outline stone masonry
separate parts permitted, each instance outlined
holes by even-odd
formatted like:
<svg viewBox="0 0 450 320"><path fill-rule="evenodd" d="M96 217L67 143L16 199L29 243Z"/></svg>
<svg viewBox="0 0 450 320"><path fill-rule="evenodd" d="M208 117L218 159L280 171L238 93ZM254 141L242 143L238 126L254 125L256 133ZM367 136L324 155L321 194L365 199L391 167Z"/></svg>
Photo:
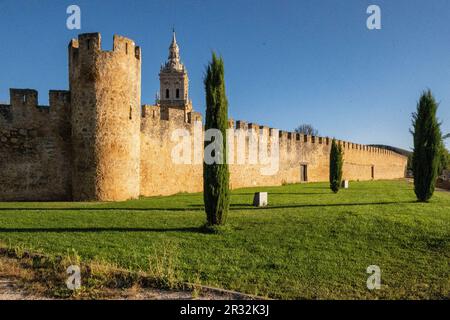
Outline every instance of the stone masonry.
<svg viewBox="0 0 450 320"><path fill-rule="evenodd" d="M111 52L102 50L100 33L80 34L69 45L69 91L49 91L49 106L39 106L38 93L30 89L10 89L10 104L0 106L0 201L88 200L109 201L118 201L136 198L140 196L167 195L179 192L197 192L202 190L202 163L181 164L172 162L171 153L177 142L172 141L171 133L176 129L185 129L191 134L189 144L203 146L203 131L201 114L194 111L188 92L188 78L186 69L180 60L179 49L174 33L169 50L168 61L160 68L160 88L155 105L141 105L141 50L132 40L115 35ZM248 147L247 131L254 132L260 140L263 136L269 141L277 137L280 143L280 160L278 173L272 175L261 175L261 165L245 161L241 164L230 164L231 188L277 185L289 183L328 181L330 142L328 137L316 137L281 131L257 124L230 120L230 126L236 134L232 139L232 146L241 143ZM404 177L407 158L395 152L344 141L338 141L344 148L344 180L394 179ZM234 163L238 162L237 155L233 155ZM245 160L249 160L249 154L245 154Z"/></svg>

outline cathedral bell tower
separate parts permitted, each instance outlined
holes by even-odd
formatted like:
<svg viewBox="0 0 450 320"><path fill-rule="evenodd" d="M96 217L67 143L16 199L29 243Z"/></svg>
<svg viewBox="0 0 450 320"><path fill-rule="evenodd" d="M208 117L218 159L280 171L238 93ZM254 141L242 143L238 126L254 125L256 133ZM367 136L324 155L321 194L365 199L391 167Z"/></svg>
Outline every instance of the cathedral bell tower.
<svg viewBox="0 0 450 320"><path fill-rule="evenodd" d="M187 118L187 114L192 111L192 103L188 96L189 85L189 81L186 68L185 67L180 60L179 48L176 39L175 31L173 31L172 41L169 48L169 53L168 60L161 67L159 75L160 83L160 90L157 102L161 108L161 112L163 115L168 108L172 108L184 110L185 116L185 121Z"/></svg>

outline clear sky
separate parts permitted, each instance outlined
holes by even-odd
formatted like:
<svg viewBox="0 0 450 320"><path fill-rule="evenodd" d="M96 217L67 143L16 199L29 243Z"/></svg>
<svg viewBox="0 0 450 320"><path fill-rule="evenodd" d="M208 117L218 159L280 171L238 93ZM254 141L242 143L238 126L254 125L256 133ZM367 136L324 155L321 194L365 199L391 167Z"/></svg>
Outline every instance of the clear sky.
<svg viewBox="0 0 450 320"><path fill-rule="evenodd" d="M318 129L321 135L367 144L376 143L392 145L409 149L413 143L409 131L412 113L422 90L430 87L440 104L439 115L444 133L450 132L450 1L446 0L224 0L202 0L100 1L0 0L0 101L9 102L9 87L38 89L40 104L48 104L48 89L68 89L67 60L67 43L79 33L102 32L103 49L111 50L113 33L131 37L142 49L142 103L152 103L159 87L158 74L160 65L167 57L172 27L176 29L182 59L188 69L190 80L190 93L195 109L203 113L205 106L202 77L212 49L224 56L230 117L286 130L292 130L301 123L310 123ZM81 30L67 30L66 25L66 7L75 3L81 7ZM367 8L371 3L381 7L382 29L369 31L366 26Z"/></svg>

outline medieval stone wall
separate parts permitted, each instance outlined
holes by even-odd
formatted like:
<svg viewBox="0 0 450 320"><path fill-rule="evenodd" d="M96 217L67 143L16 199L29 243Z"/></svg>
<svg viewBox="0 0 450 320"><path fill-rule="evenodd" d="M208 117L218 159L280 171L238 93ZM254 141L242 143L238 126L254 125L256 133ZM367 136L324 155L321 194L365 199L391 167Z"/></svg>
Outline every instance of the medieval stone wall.
<svg viewBox="0 0 450 320"><path fill-rule="evenodd" d="M331 139L324 137L315 137L289 132L280 131L256 124L239 121L235 123L230 120L230 127L234 128L233 141L233 152L230 168L230 184L232 188L237 188L257 186L277 186L286 183L301 183L301 165L307 165L307 182L329 181L329 156L331 148ZM197 192L202 191L202 174L203 166L196 159L203 159L203 153L195 155L194 143L203 147L203 129L199 129L199 124L194 122L201 120L200 115L192 112L189 123L184 122L182 110L169 109L170 114L161 118L159 106L144 106L141 130L141 196L167 195L182 192ZM343 179L352 180L374 180L403 178L405 173L407 158L394 152L386 150L338 140L343 148L344 156ZM268 140L267 154L270 155L271 142L277 134L279 145L279 168L275 174L262 174L262 170L270 167L268 163L262 163L257 159L251 159L249 148L250 141L248 135L250 129L258 140L263 136ZM185 129L189 134L189 145L193 148L189 156L191 164L174 163L172 154L180 144L181 137L171 137L175 129ZM237 154L238 143L243 143L245 152L244 156ZM194 130L201 130L200 134L194 134Z"/></svg>
<svg viewBox="0 0 450 320"><path fill-rule="evenodd" d="M140 141L141 105L140 101L141 87L141 55L140 48L136 46L132 40L118 36L114 36L112 51L103 51L101 47L101 39L99 33L80 35L78 39L71 42L69 49L70 62L69 67L70 87L72 107L72 135L74 160L73 171L73 196L75 200L94 200L115 201L139 197L140 175Z"/></svg>
<svg viewBox="0 0 450 320"><path fill-rule="evenodd" d="M202 190L203 168L202 162L189 164L175 163L172 160L172 151L178 142L172 140L172 132L177 129L183 129L187 130L192 138L189 138L190 143L194 141L193 137L195 128L196 121L201 120L201 116L197 112L192 112L189 116L189 122L184 122L184 110L168 108L164 112L163 119L161 119L161 109L157 106L144 106L143 109L141 131L141 195L166 195L181 192L197 192ZM203 147L201 138L196 140ZM202 131L200 124L200 134Z"/></svg>
<svg viewBox="0 0 450 320"><path fill-rule="evenodd" d="M75 120L71 117L70 96L69 91L50 91L50 107L37 106L37 93L33 90L23 90L11 89L11 105L0 105L0 162L2 170L0 176L0 200L71 200L72 189L92 187L95 199L105 199L100 192L104 186L96 184L97 176L90 176L83 182L93 181L94 185L78 186L72 182L71 169L75 172L73 152L80 152L72 143L77 140L71 136L71 118L75 125L82 125L86 128L92 125L88 118ZM131 138L139 144L139 183L134 176L129 180L120 174L107 179L107 193L122 189L122 182L133 184L136 190L131 194L127 191L123 197L129 199L137 194L146 196L167 195L182 192L202 192L203 129L200 113L190 112L186 123L183 110L168 108L162 117L159 106L143 106L141 115L136 115L141 124L140 136ZM301 182L301 165L307 165L307 182L328 181L331 138L313 137L274 129L240 121L235 124L230 120L230 127L235 128L233 138L234 152L229 152L232 159L230 183L232 188L259 186L271 186ZM390 151L342 141L338 141L344 148L344 179L353 180L392 179L404 177L407 158ZM269 164L250 164L248 130L253 130L256 137L265 136L269 143L278 136L280 160L277 174L264 175L261 170ZM96 155L102 148L94 145L92 155L82 149L84 158L92 172L98 172L94 164L103 162L104 169L114 173L114 166L121 162L113 158L108 159L110 148L102 151L103 160ZM173 131L184 128L189 134L188 140L193 149L186 164L174 162L172 155L180 141L178 136L172 137ZM246 151L243 157L237 153L237 145L242 142ZM96 139L96 134L92 133L86 137ZM194 144L200 152L195 155ZM124 154L124 161L130 159Z"/></svg>
<svg viewBox="0 0 450 320"><path fill-rule="evenodd" d="M141 107L141 50L132 40L114 35L112 51L102 51L100 33L81 34L68 45L70 91L49 91L49 106L38 106L38 92L28 89L10 89L10 105L0 105L0 201L17 200L86 200L117 201L146 196L202 191L203 171L203 128L200 114L192 111L192 106L186 95L183 107L167 105ZM229 152L230 158L231 188L258 186L275 186L288 183L328 181L331 142L329 138L306 136L290 132L286 132L242 121L230 122L232 147ZM388 179L400 178L404 176L407 158L391 151L340 141L344 149L344 179L353 180ZM279 140L279 167L271 175L268 171L270 163L262 163L257 150L255 158L249 150L252 145L259 151L258 139L268 140L267 150L260 149L270 156L272 150L271 142ZM183 138L190 151L182 156L172 157L180 151L180 129L185 134ZM171 48L178 50L174 39ZM249 139L249 131L256 139ZM239 154L238 149L246 150Z"/></svg>
<svg viewBox="0 0 450 320"><path fill-rule="evenodd" d="M71 181L70 170L71 166L70 113L70 96L68 91L49 91L49 106L38 106L38 94L35 90L23 89L10 89L10 105L0 105L0 201L29 200L71 200Z"/></svg>

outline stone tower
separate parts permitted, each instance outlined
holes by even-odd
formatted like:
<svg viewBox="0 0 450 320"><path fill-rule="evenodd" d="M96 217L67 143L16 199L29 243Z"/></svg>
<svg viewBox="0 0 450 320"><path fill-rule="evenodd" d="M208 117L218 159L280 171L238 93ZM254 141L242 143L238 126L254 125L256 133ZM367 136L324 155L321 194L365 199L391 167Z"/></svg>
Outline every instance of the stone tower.
<svg viewBox="0 0 450 320"><path fill-rule="evenodd" d="M78 39L72 40L69 45L69 79L70 87L73 154L72 187L73 200L119 201L138 197L140 184L140 127L141 105L140 101L141 89L141 52L139 47L130 39L115 35L113 41L113 51L103 51L101 47L101 37L99 33L80 34Z"/></svg>
<svg viewBox="0 0 450 320"><path fill-rule="evenodd" d="M169 54L168 59L165 64L162 65L159 75L160 81L160 90L158 102L161 108L161 115L162 119L165 119L168 112L168 108L174 108L184 110L185 116L185 120L187 120L187 114L192 111L192 103L189 98L189 81L186 68L185 67L180 60L179 48L176 39L175 31L173 31L172 41L169 48Z"/></svg>

